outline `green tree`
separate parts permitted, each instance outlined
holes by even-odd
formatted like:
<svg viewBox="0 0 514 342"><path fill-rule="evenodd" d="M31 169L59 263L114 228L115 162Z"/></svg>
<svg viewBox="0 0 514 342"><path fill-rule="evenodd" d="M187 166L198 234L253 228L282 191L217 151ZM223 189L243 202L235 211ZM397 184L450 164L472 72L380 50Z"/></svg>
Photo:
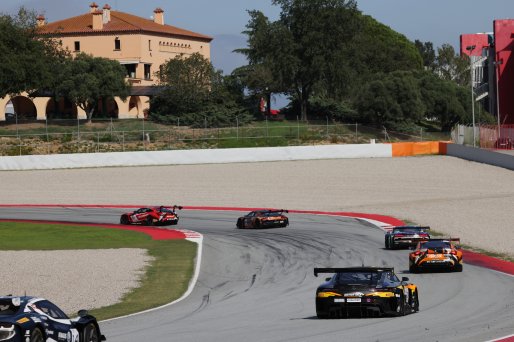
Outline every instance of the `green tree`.
<svg viewBox="0 0 514 342"><path fill-rule="evenodd" d="M438 50L436 61L436 68L435 72L443 79L453 81L462 86L469 85L470 83L470 71L469 73L470 62L468 57L462 57L456 54L455 49L449 44L443 44Z"/></svg>
<svg viewBox="0 0 514 342"><path fill-rule="evenodd" d="M69 55L58 42L48 38L42 37L37 34L35 13L21 7L16 16L0 15L0 76L0 97L10 94L16 94L25 91L31 93L38 89L52 89L58 82L57 70L60 70L60 66Z"/></svg>
<svg viewBox="0 0 514 342"><path fill-rule="evenodd" d="M223 77L221 71L215 70L210 61L197 52L188 57L178 56L167 61L161 68L157 75L160 81L160 85L163 89L151 102L151 117L161 122L174 123L178 120L184 125L202 127L207 123L210 126L216 125L221 126L233 124L238 120L242 122L248 121L249 117L244 105L244 88L238 77L234 76Z"/></svg>
<svg viewBox="0 0 514 342"><path fill-rule="evenodd" d="M434 49L433 44L432 42L422 42L419 40L415 40L414 44L418 50L422 58L425 70L431 70L431 71L435 70L437 64L436 61L436 53Z"/></svg>
<svg viewBox="0 0 514 342"><path fill-rule="evenodd" d="M261 11L249 11L250 19L245 33L248 37L248 48L239 50L247 56L250 66L260 66L254 70L267 69L275 81L267 86L276 86L277 90L297 99L300 104L302 120L307 120L307 116L309 99L318 83L325 81L332 84L346 83L347 71L350 67L350 62L345 56L344 51L349 48L352 40L359 29L359 13L356 2L352 0L273 0L272 3L281 7L280 19L272 23Z"/></svg>
<svg viewBox="0 0 514 342"><path fill-rule="evenodd" d="M352 48L348 57L352 60L353 83L361 84L374 79L376 73L387 73L404 70L421 70L423 65L422 59L415 45L403 35L393 30L389 27L377 21L370 16L364 15L360 17L361 25L361 29L355 37Z"/></svg>
<svg viewBox="0 0 514 342"><path fill-rule="evenodd" d="M356 101L356 105L364 121L371 123L379 127L383 126L389 129L402 130L408 130L424 118L425 108L419 86L419 82L414 72L404 71L397 71L387 74L378 74L375 80L368 83L364 86Z"/></svg>
<svg viewBox="0 0 514 342"><path fill-rule="evenodd" d="M130 93L130 87L125 80L126 72L125 68L116 61L108 59L80 53L73 59L69 59L65 61L59 76L60 82L56 89L57 93L65 97L86 112L88 121L91 120L100 99L107 100L118 96L124 101Z"/></svg>

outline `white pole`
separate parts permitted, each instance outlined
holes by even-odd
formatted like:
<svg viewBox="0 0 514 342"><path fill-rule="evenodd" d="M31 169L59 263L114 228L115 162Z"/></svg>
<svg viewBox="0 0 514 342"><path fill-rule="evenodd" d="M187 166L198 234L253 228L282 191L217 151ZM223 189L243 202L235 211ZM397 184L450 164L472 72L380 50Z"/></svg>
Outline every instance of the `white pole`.
<svg viewBox="0 0 514 342"><path fill-rule="evenodd" d="M471 92L472 112L472 117L473 137L473 147L476 147L476 139L475 120L474 101L474 69L473 56L470 55L470 60L471 80Z"/></svg>

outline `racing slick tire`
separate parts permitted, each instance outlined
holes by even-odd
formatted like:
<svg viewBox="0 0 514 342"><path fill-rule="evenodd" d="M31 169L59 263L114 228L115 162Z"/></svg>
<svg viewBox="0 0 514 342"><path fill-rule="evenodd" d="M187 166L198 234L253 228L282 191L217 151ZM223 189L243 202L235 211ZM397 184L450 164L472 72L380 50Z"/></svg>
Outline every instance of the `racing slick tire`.
<svg viewBox="0 0 514 342"><path fill-rule="evenodd" d="M385 249L390 249L389 240L387 236L385 238Z"/></svg>
<svg viewBox="0 0 514 342"><path fill-rule="evenodd" d="M259 220L255 220L254 224L254 228L258 229L261 228L261 222Z"/></svg>
<svg viewBox="0 0 514 342"><path fill-rule="evenodd" d="M152 226L153 224L153 218L150 216L148 216L145 220L145 224L148 226Z"/></svg>
<svg viewBox="0 0 514 342"><path fill-rule="evenodd" d="M413 264L414 265L410 265L409 268L409 272L412 273L418 273L419 271L418 267L417 266Z"/></svg>
<svg viewBox="0 0 514 342"><path fill-rule="evenodd" d="M317 318L320 319L328 319L329 317L330 316L326 313L318 313L317 311Z"/></svg>
<svg viewBox="0 0 514 342"><path fill-rule="evenodd" d="M44 342L44 339L42 331L39 328L35 328L31 334L30 337L30 342Z"/></svg>
<svg viewBox="0 0 514 342"><path fill-rule="evenodd" d="M403 292L403 291L400 292L400 296L398 299L397 315L400 316L405 316L406 313L405 296Z"/></svg>
<svg viewBox="0 0 514 342"><path fill-rule="evenodd" d="M130 223L127 215L122 215L120 219L120 224L125 225L131 224Z"/></svg>
<svg viewBox="0 0 514 342"><path fill-rule="evenodd" d="M457 267L456 265L454 271L457 272L462 272L463 270L463 266L462 264L458 264Z"/></svg>
<svg viewBox="0 0 514 342"><path fill-rule="evenodd" d="M288 226L289 224L289 222L287 218L282 225L279 227L283 227L284 228Z"/></svg>
<svg viewBox="0 0 514 342"><path fill-rule="evenodd" d="M99 342L100 340L98 331L96 327L93 323L89 323L84 329L83 331L83 335L81 341L88 342Z"/></svg>
<svg viewBox="0 0 514 342"><path fill-rule="evenodd" d="M410 295L410 305L414 313L419 311L419 298L417 289L412 293Z"/></svg>
<svg viewBox="0 0 514 342"><path fill-rule="evenodd" d="M243 229L244 227L244 220L240 218L237 220L236 227L239 229Z"/></svg>

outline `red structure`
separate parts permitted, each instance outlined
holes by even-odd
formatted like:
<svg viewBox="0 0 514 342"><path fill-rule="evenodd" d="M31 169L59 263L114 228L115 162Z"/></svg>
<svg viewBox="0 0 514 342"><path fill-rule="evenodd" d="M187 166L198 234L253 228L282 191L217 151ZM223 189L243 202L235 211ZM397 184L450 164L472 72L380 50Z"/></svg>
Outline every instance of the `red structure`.
<svg viewBox="0 0 514 342"><path fill-rule="evenodd" d="M473 56L483 56L487 55L490 45L489 39L490 35L489 33L478 33L476 34L464 34L460 36L460 53L462 57L462 55Z"/></svg>
<svg viewBox="0 0 514 342"><path fill-rule="evenodd" d="M512 50L514 47L514 19L494 20L492 33L463 34L460 38L460 51L461 55L473 56L475 59L483 57L480 65L474 65L474 68L481 68L481 73L482 77L475 78L473 87L476 91L475 96L480 95L480 91L487 91L489 98L487 110L496 117L498 118L498 125L510 124L514 124L514 96L510 96L511 92L514 92L514 57Z"/></svg>
<svg viewBox="0 0 514 342"><path fill-rule="evenodd" d="M514 63L512 51L514 44L514 20L510 19L504 20L495 20L494 25L495 51L494 60L496 68L500 124L514 124L514 97L510 96L514 89Z"/></svg>

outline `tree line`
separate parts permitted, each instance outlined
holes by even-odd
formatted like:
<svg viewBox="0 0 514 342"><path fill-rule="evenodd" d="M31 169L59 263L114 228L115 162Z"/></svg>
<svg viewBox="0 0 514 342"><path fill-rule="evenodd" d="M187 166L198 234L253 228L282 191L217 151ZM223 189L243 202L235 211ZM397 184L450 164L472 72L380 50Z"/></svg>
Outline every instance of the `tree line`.
<svg viewBox="0 0 514 342"><path fill-rule="evenodd" d="M285 94L291 102L283 111L286 117L313 120L329 118L334 121L365 124L401 131L414 131L427 120L446 132L456 123L471 123L471 105L469 60L457 55L452 46L446 44L435 50L431 42L410 41L403 35L359 11L356 0L272 0L273 4L281 9L279 18L273 22L260 11L248 10L249 20L244 33L247 37L248 45L235 51L246 56L248 64L236 69L229 75L225 75L200 54L176 57L167 61L156 74L159 81L159 94L152 98L150 118L164 123L202 126L208 120L210 126L232 125L237 120L242 123L261 118L262 114L258 109L259 100L275 93ZM99 97L127 96L129 89L123 78L126 72L119 63L82 54L72 58L53 41L39 37L34 30L35 23L27 11L15 17L0 16L0 33L10 31L11 35L1 34L0 49L8 52L0 55L1 75L11 75L0 80L0 95L32 89L45 89L57 97L64 96L83 108L91 111ZM491 115L485 113L480 116L481 121L495 121Z"/></svg>

